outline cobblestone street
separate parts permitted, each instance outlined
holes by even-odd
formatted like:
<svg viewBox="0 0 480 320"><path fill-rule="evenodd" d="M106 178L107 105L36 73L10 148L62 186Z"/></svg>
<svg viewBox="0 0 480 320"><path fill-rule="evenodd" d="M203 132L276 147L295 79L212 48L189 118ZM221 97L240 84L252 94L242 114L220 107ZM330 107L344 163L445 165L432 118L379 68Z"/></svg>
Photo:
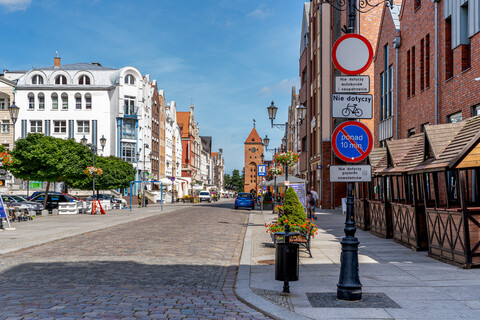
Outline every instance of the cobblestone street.
<svg viewBox="0 0 480 320"><path fill-rule="evenodd" d="M233 210L232 203L187 206L178 210L109 228L53 242L0 256L0 319L206 319L267 319L263 315L240 302L234 295L233 288L247 222L249 211Z"/></svg>

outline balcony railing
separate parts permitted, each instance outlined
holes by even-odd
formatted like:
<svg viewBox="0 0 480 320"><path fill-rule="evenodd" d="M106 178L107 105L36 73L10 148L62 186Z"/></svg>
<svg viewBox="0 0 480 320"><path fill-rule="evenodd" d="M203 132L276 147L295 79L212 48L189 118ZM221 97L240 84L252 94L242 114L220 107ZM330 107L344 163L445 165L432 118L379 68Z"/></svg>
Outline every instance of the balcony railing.
<svg viewBox="0 0 480 320"><path fill-rule="evenodd" d="M127 117L137 117L138 106L132 106L124 105L124 116Z"/></svg>
<svg viewBox="0 0 480 320"><path fill-rule="evenodd" d="M379 126L379 141L382 141L393 137L393 117L389 117L385 119L380 121Z"/></svg>

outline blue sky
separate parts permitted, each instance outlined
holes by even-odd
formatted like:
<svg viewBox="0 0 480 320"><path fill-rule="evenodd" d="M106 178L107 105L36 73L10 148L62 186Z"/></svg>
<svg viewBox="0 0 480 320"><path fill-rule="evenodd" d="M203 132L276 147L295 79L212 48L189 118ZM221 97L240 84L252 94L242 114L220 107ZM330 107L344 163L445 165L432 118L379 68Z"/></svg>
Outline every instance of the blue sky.
<svg viewBox="0 0 480 320"><path fill-rule="evenodd" d="M98 62L107 67L119 68L132 65L157 80L159 88L165 90L166 101L176 100L178 111L187 111L192 101L195 107L195 119L199 124L201 135L213 136L213 150L224 149L226 173L244 166L243 144L253 126L253 119L256 119L256 128L262 138L267 134L271 138L270 147L279 146L283 132L276 128L271 128L266 109L272 100L279 109L276 122L283 123L287 120L287 109L290 103L292 85L299 89L298 65L301 25L304 1L290 0L265 1L261 0L193 0L187 1L161 0L0 0L0 27L2 31L2 53L0 57L0 69L21 70L53 65L53 58L57 50L64 64L83 62ZM272 158L269 151L265 159Z"/></svg>

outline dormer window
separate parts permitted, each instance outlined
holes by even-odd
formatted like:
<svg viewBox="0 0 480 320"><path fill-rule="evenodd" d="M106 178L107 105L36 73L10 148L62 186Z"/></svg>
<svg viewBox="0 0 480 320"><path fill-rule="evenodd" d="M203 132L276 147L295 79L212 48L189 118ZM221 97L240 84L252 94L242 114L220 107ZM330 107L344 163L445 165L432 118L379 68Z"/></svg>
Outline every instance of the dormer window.
<svg viewBox="0 0 480 320"><path fill-rule="evenodd" d="M135 85L135 77L133 75L129 74L128 73L125 77L125 84L134 85Z"/></svg>
<svg viewBox="0 0 480 320"><path fill-rule="evenodd" d="M58 85L66 85L67 83L67 79L64 75L60 75L55 78L55 84Z"/></svg>
<svg viewBox="0 0 480 320"><path fill-rule="evenodd" d="M34 75L32 78L32 84L38 85L43 84L44 84L44 80L42 76L40 75Z"/></svg>
<svg viewBox="0 0 480 320"><path fill-rule="evenodd" d="M81 85L89 85L91 84L90 77L86 75L81 75L79 79L79 80L78 84Z"/></svg>

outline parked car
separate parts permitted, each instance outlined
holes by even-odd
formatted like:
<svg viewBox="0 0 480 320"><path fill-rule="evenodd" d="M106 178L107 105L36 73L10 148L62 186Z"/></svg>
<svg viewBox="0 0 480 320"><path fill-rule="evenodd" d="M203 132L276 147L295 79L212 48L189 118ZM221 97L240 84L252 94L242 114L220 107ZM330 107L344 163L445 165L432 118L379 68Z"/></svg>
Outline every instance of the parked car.
<svg viewBox="0 0 480 320"><path fill-rule="evenodd" d="M236 196L235 201L235 209L241 208L239 207L246 208L255 209L255 204L253 196L251 193L241 192Z"/></svg>
<svg viewBox="0 0 480 320"><path fill-rule="evenodd" d="M19 196L13 195L6 195L2 194L1 196L4 204L11 210L17 212L16 216L20 219L18 212L24 214L25 216L30 215L35 215L40 213L43 209L43 205L36 202L28 201L23 198Z"/></svg>
<svg viewBox="0 0 480 320"><path fill-rule="evenodd" d="M118 198L114 195L110 194L99 194L98 197L99 200L111 200L109 201L113 204L119 205L122 209L127 204L126 200L122 198ZM89 201L92 201L93 197L94 196L90 196L86 199ZM95 199L97 199L97 195L95 195Z"/></svg>
<svg viewBox="0 0 480 320"><path fill-rule="evenodd" d="M48 193L48 196L45 209L50 211L54 209L58 209L58 204L62 202L76 202L74 199L67 195L59 193L54 193L52 194ZM37 203L43 204L45 197L45 193L40 193L31 198L31 201L33 201Z"/></svg>
<svg viewBox="0 0 480 320"><path fill-rule="evenodd" d="M199 198L200 202L204 201L208 201L210 203L212 200L211 196L209 191L201 191L199 194Z"/></svg>
<svg viewBox="0 0 480 320"><path fill-rule="evenodd" d="M38 195L43 194L45 194L45 191L37 191L33 193L32 194L32 195L28 197L28 200L31 200ZM50 191L48 192L49 196L51 194L61 195L62 193L54 191ZM71 202L75 202L75 199L69 195L66 195L69 197L69 201Z"/></svg>

